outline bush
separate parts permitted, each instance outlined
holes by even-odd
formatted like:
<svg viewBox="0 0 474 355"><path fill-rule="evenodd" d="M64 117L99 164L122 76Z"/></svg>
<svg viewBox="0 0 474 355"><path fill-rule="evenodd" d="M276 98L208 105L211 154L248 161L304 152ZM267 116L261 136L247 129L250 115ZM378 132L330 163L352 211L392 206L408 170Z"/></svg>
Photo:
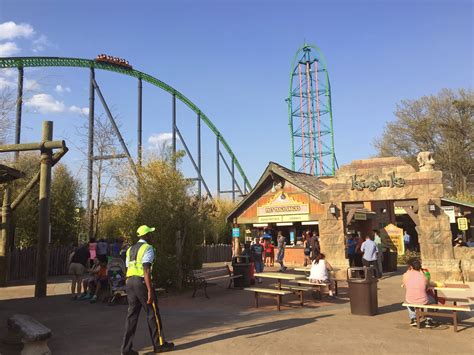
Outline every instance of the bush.
<svg viewBox="0 0 474 355"><path fill-rule="evenodd" d="M407 265L409 259L414 258L420 258L421 256L419 252L413 251L406 251L404 255L398 255L397 258L397 264L402 265Z"/></svg>

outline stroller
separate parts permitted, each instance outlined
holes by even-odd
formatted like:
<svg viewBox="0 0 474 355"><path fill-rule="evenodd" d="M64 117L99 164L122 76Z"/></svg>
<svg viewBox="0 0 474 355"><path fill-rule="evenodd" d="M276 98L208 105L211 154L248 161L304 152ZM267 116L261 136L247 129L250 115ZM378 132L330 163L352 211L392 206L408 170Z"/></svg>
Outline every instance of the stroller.
<svg viewBox="0 0 474 355"><path fill-rule="evenodd" d="M126 267L124 261L120 258L110 258L107 265L107 270L109 285L110 295L108 303L110 305L116 304L116 302L122 297L126 296L125 286L126 274Z"/></svg>

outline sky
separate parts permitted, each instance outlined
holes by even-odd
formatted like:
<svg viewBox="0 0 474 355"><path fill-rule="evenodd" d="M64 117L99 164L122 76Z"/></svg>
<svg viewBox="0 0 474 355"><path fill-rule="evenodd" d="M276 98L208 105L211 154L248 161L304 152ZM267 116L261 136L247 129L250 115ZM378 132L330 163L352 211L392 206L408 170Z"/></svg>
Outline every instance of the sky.
<svg viewBox="0 0 474 355"><path fill-rule="evenodd" d="M374 140L380 137L387 122L394 119L394 112L399 101L438 93L442 88L471 89L474 81L473 52L473 2L464 0L428 1L415 0L407 1L338 1L264 0L179 1L48 1L0 0L0 57L17 56L61 56L93 59L99 52L125 58L137 69L156 77L183 93L209 117L231 147L253 186L270 160L291 167L291 151L286 98L288 92L292 58L304 42L318 45L326 58L331 83L336 157L340 166L356 159L363 159L375 155ZM64 159L78 177L85 178L85 167L83 127L87 123L88 101L88 71L80 68L27 68L25 72L25 99L22 142L39 140L41 120L54 120L56 139L66 139L71 150ZM98 70L96 77L106 100L119 121L122 133L132 153L136 154L137 79ZM146 154L153 153L171 132L171 97L160 89L144 83L143 113ZM216 188L215 136L203 126L203 174L213 193ZM177 107L178 126L191 150L196 151L196 115L179 101ZM16 71L0 69L0 88L15 87ZM183 159L182 168L188 177L196 176L189 159ZM225 169L221 164L224 191L232 186ZM100 103L96 100L96 113L104 113Z"/></svg>

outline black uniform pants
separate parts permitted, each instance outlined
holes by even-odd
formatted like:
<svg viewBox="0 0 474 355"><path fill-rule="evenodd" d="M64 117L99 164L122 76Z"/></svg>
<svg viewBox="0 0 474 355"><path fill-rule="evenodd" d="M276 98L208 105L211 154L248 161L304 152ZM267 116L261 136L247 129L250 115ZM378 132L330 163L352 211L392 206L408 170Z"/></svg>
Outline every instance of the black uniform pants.
<svg viewBox="0 0 474 355"><path fill-rule="evenodd" d="M126 353L131 350L132 350L134 337L140 312L142 308L146 314L148 327L154 349L158 349L160 345L159 337L163 337L162 332L162 325L161 318L159 314L159 310L156 303L156 296L154 304L147 304L148 293L146 285L143 278L139 277L131 277L127 279L126 288L128 303L128 312L125 324L125 332L121 352Z"/></svg>

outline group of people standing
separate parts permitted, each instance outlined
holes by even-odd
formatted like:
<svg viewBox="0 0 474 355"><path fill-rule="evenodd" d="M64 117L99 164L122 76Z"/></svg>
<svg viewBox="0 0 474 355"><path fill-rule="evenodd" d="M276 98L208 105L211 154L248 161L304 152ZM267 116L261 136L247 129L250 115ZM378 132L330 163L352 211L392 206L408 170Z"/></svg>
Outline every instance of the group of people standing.
<svg viewBox="0 0 474 355"><path fill-rule="evenodd" d="M373 266L376 271L378 277L382 277L383 271L382 267L384 246L378 230L373 230L371 234L363 238L355 234L349 234L346 243L347 254L349 261L351 267Z"/></svg>

